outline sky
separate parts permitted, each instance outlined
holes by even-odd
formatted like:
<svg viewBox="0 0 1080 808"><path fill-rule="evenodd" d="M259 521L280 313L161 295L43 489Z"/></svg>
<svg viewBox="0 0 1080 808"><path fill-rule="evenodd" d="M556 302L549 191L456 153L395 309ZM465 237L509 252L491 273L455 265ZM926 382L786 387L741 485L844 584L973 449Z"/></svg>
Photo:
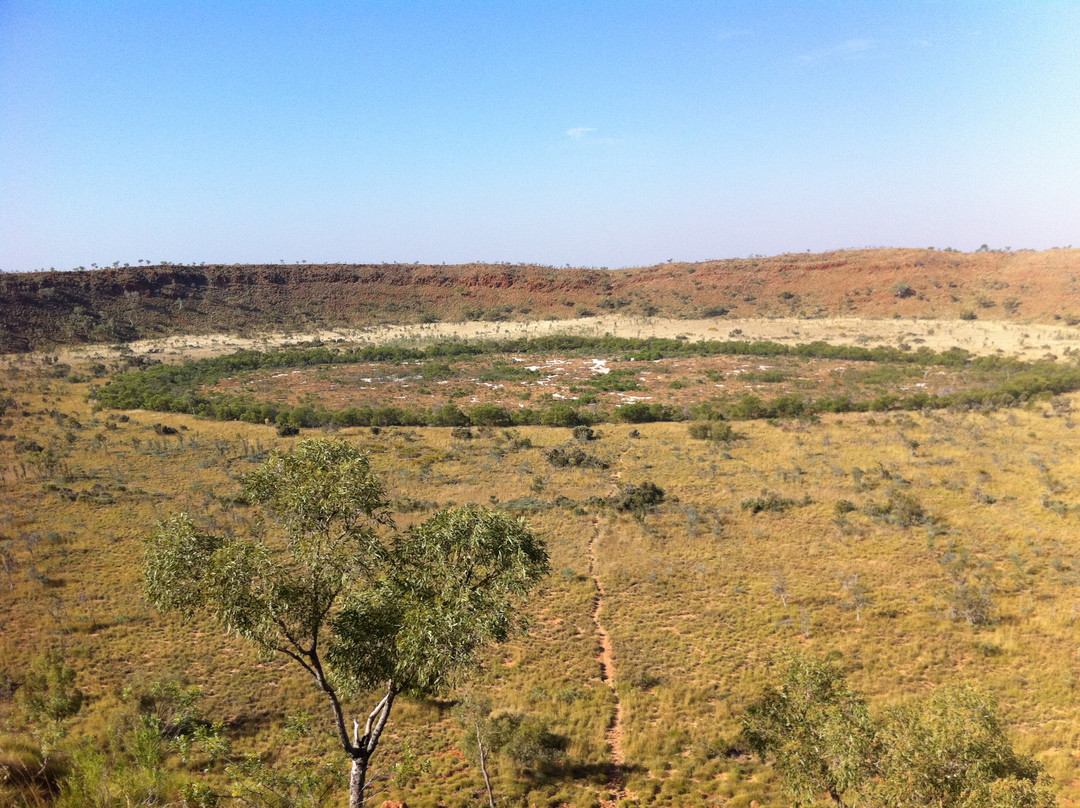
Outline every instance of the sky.
<svg viewBox="0 0 1080 808"><path fill-rule="evenodd" d="M0 0L0 271L137 263L501 262L610 267L868 247L1047 248L1080 245L1080 1L1006 2L867 0L860 2L625 2L548 0L509 2L321 2Z"/></svg>

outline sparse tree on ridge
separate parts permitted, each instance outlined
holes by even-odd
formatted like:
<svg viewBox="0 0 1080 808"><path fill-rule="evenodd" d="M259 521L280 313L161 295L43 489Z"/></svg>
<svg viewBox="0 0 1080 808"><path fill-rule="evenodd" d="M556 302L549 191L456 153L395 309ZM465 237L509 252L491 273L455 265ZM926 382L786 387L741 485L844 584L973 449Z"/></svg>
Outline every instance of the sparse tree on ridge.
<svg viewBox="0 0 1080 808"><path fill-rule="evenodd" d="M425 695L445 690L475 663L475 651L484 644L504 640L522 626L522 601L548 571L547 549L522 520L472 505L441 512L404 533L393 532L381 485L363 452L345 441L303 440L290 452L277 452L244 479L245 496L265 510L281 528L267 540L224 537L202 532L187 513L164 520L146 542L145 581L148 597L159 609L186 612L202 608L226 628L270 654L282 654L304 668L325 695L339 742L351 761L349 807L360 808L367 793L369 767L398 694ZM376 689L376 704L359 714L349 709L348 700Z"/></svg>

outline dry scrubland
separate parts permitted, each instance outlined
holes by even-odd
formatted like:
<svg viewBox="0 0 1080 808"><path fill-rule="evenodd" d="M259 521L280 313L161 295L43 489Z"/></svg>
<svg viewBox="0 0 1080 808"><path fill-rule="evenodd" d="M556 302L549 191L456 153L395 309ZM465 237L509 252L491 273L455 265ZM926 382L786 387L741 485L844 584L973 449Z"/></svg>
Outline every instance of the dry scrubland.
<svg viewBox="0 0 1080 808"><path fill-rule="evenodd" d="M706 319L723 328L729 319L858 317L883 319L917 317L1074 325L1080 321L1080 249L984 250L974 253L929 248L843 250L817 254L804 253L611 270L502 264L432 265L152 265L75 271L0 274L0 351L47 349L63 344L124 342L177 335L282 332L308 334L321 329L479 321L499 323L600 317Z"/></svg>
<svg viewBox="0 0 1080 808"><path fill-rule="evenodd" d="M337 433L365 447L395 502L399 527L424 518L437 506L478 501L523 513L548 542L554 572L535 601L531 634L492 652L477 680L496 706L540 716L569 741L562 759L535 772L499 761L494 786L506 804L587 806L610 800L645 806L781 806L789 803L770 767L748 755L737 739L740 717L789 651L839 656L853 686L869 695L874 712L946 682L973 681L995 693L1018 748L1037 757L1061 786L1062 805L1080 802L1080 719L1075 708L1080 678L1080 509L1075 396L1060 396L1013 409L826 415L817 420L741 421L730 444L691 438L687 423L601 424L599 440L576 442L566 427L475 428L470 439L447 428L346 429ZM256 513L235 498L238 477L275 449L296 441L260 424L211 422L173 413L92 411L87 381L73 381L37 354L7 359L1 451L5 575L0 580L0 713L7 728L2 743L7 762L29 753L11 690L46 648L62 646L89 701L72 722L71 737L104 742L127 685L178 679L205 689L205 715L225 720L236 749L274 750L277 766L311 750L338 764L323 733L325 712L310 682L281 660L265 661L200 618L184 622L153 612L142 598L138 573L142 538L164 514L187 509L218 530L247 530ZM1071 352L1071 329L974 323L800 321L724 324L754 338L816 339L958 344L976 353L1027 348L1030 357ZM390 785L384 797L422 806L479 804L483 782L461 752L461 732L445 701L396 705L385 747L389 759L410 747L429 765L411 781ZM649 481L664 489L667 500L638 519L605 503L624 486ZM608 468L554 468L544 451L574 443ZM302 709L318 717L316 740L280 742L285 716ZM717 338L709 322L651 325ZM105 351L65 354L76 371ZM170 349L192 357L208 346L188 339ZM638 320L627 335L644 337L650 324Z"/></svg>
<svg viewBox="0 0 1080 808"><path fill-rule="evenodd" d="M683 336L690 340L718 340L733 336L749 340L768 340L791 344L821 341L841 345L894 345L905 343L940 351L956 346L977 355L1006 354L1030 360L1072 352L1080 345L1080 330L1070 325L984 321L908 319L868 320L853 317L806 320L799 318L695 320L611 316L568 320L491 323L461 322L316 330L302 335L290 332L269 332L255 336L224 334L198 336L186 335L141 340L125 344L123 352L110 345L62 347L52 352L61 361L109 360L129 351L149 355L168 363L252 349L261 350L296 344L303 340L362 345L379 345L396 341L423 343L449 339L501 339L566 334L639 338ZM8 355L5 361L12 361L16 355Z"/></svg>

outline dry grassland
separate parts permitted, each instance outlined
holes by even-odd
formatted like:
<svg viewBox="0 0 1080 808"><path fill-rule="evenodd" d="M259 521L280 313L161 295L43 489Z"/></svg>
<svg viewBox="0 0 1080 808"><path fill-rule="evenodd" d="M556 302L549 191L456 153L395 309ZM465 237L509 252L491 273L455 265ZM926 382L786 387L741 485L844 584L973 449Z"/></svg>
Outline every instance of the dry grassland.
<svg viewBox="0 0 1080 808"><path fill-rule="evenodd" d="M543 451L572 440L567 428L480 429L472 439L454 438L448 428L345 430L338 433L366 448L397 506L399 527L425 517L433 507L477 501L523 512L547 540L555 571L536 600L530 636L493 651L478 678L498 706L543 716L570 741L563 762L543 772L519 773L503 762L494 781L506 804L594 806L598 800L641 806L786 806L777 777L738 745L739 717L786 652L839 653L853 686L868 694L874 711L945 682L974 681L996 694L1018 748L1035 755L1061 785L1064 806L1080 802L1080 719L1076 707L1080 676L1080 456L1072 396L998 411L823 416L819 421L744 422L731 445L691 439L686 424L601 425L602 438L579 445L611 465L606 470L551 467ZM85 384L52 377L38 356L8 361L3 394L13 400L2 417L0 528L12 558L0 580L0 674L16 679L46 647L63 646L90 701L73 723L72 734L101 740L125 684L179 678L205 688L208 715L225 719L238 748L271 748L285 715L301 709L323 716L317 693L288 664L262 660L198 616L186 622L152 612L139 593L140 540L162 515L186 509L217 530L246 530L257 515L234 499L238 476L290 440L264 426L144 412L92 412ZM589 318L578 333L724 338L737 327L745 338L797 342L916 342L939 350L956 344L975 353L1064 354L1076 344L1071 330L981 322L861 321L656 322ZM473 806L481 799L481 778L459 752L460 732L445 702L404 703L392 718L391 759L407 740L431 766L411 784L391 785L385 796L416 806ZM322 340L538 334L563 322L448 326L319 335ZM640 520L604 504L626 483L657 483L668 498ZM154 345L161 359L241 348L239 342L186 338ZM601 641L594 618L599 583L614 680L611 688L601 677ZM963 592L978 589L988 596L985 626L963 620ZM621 771L611 778L610 726L618 700ZM19 716L11 700L0 700L9 740L19 732ZM62 353L64 361L86 361L107 355L99 346ZM25 442L52 449L55 462L32 461ZM280 765L303 750L289 745L280 752ZM175 436L155 433L159 421L177 428Z"/></svg>

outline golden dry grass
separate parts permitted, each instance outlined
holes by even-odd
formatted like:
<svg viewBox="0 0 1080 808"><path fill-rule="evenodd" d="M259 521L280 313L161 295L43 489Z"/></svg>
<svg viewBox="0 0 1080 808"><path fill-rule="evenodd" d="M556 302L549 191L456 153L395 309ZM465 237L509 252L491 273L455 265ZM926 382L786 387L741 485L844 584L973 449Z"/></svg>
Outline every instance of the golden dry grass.
<svg viewBox="0 0 1080 808"><path fill-rule="evenodd" d="M527 805L590 805L608 793L606 734L614 697L600 677L588 548L594 537L621 712L626 798L639 805L786 805L773 772L737 747L738 720L784 652L840 653L853 686L867 693L875 710L944 682L975 681L996 694L1019 747L1036 755L1062 786L1064 805L1080 801L1080 720L1075 709L1080 671L1080 560L1077 433L1068 406L1075 398L1015 410L830 416L818 422L740 423L744 438L728 446L689 438L685 424L611 425L587 449L612 464L607 471L552 468L541 451L570 440L570 430L538 427L519 430L534 446L515 450L498 429L461 441L444 429L345 430L341 434L367 448L392 497L438 503L543 501L529 521L547 537L554 572L536 603L530 636L491 653L479 678L499 706L542 715L570 739L565 765L541 777L516 777L503 766L496 787ZM263 661L200 617L184 622L152 612L141 597L138 578L141 538L163 514L189 509L220 529L244 529L255 513L230 501L240 475L272 448L289 445L268 427L145 412L91 413L86 384L48 377L48 367L27 359L9 367L4 386L16 403L2 416L0 533L10 540L16 566L0 583L0 673L17 678L44 648L63 644L91 701L74 723L73 735L101 736L121 688L132 681L181 677L205 687L208 714L229 720L240 748L269 747L284 715L302 708L323 715L315 689L286 663ZM388 753L407 738L432 764L416 783L388 792L413 806L474 805L482 784L457 750L458 730L444 704L405 702L393 715ZM949 619L953 569L993 582L994 623L981 629ZM647 480L664 487L668 500L642 522L600 504L623 484ZM904 527L874 517L873 507L901 494L918 502L934 519ZM784 511L752 514L740 504L767 490L800 503ZM52 469L33 464L13 438L58 448L59 464ZM856 574L869 597L857 618L849 583ZM20 719L11 701L0 703L0 715L14 732ZM177 436L155 435L157 421L179 428ZM424 517L423 509L398 515L400 526ZM843 499L855 507L840 518L834 505ZM787 603L776 592L779 575Z"/></svg>

